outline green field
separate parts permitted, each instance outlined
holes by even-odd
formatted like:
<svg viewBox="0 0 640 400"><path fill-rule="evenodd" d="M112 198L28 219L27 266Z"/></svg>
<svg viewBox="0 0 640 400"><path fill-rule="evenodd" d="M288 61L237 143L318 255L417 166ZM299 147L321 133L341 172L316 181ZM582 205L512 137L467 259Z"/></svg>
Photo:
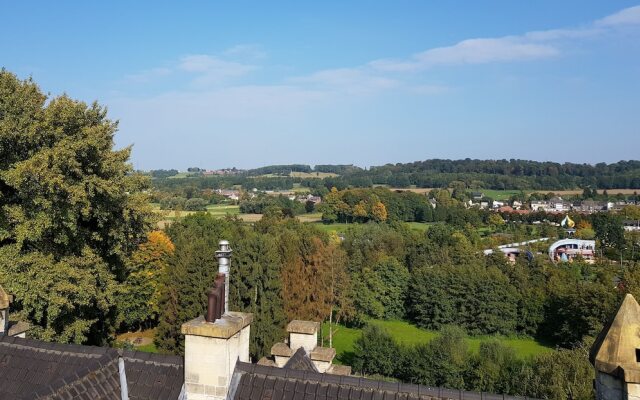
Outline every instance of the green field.
<svg viewBox="0 0 640 400"><path fill-rule="evenodd" d="M419 328L405 321L393 321L371 320L370 323L376 324L387 330L394 338L399 343L405 345L414 345L428 342L437 336L437 332ZM333 346L336 350L338 362L348 363L354 351L354 343L361 333L361 329L348 328L340 325L334 326ZM522 358L526 358L532 356L545 352L552 351L552 349L530 338L519 338L497 337L501 342L514 349L517 355ZM489 339L489 336L480 336L478 337L471 337L467 339L469 347L472 351L477 352L481 342ZM328 323L324 323L323 326L324 346L328 346Z"/></svg>
<svg viewBox="0 0 640 400"><path fill-rule="evenodd" d="M235 205L219 204L214 205L209 205L205 208L207 208L207 212L213 216L218 217L223 217L227 215L237 215L240 213L239 206Z"/></svg>
<svg viewBox="0 0 640 400"><path fill-rule="evenodd" d="M485 189L487 190L481 189L476 191L482 192L485 196L493 199L494 200L502 201L507 200L512 196L522 192L519 190L495 190Z"/></svg>

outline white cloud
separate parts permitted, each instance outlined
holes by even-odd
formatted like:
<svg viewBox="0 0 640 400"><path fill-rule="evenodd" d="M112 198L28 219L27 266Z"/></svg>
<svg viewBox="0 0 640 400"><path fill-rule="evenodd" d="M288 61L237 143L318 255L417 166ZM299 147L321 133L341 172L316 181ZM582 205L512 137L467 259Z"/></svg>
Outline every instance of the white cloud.
<svg viewBox="0 0 640 400"><path fill-rule="evenodd" d="M244 64L236 62L226 61L214 56L208 55L191 55L182 57L178 65L178 69L191 73L195 73L199 75L193 82L197 84L206 84L224 82L226 79L239 77L243 76L257 69L258 67L251 65Z"/></svg>
<svg viewBox="0 0 640 400"><path fill-rule="evenodd" d="M554 29L528 32L519 36L509 36L497 38L476 38L463 40L454 45L434 48L413 55L406 59L385 59L375 60L369 63L371 67L380 71L393 72L408 72L417 71L436 66L484 64L488 63L526 61L549 58L562 54L559 45L551 42L567 39L578 39L596 36L605 33L608 28L640 24L640 5L622 10L616 13L594 22L587 27L568 29Z"/></svg>
<svg viewBox="0 0 640 400"><path fill-rule="evenodd" d="M409 60L377 60L370 63L373 68L383 71L392 71L396 72L409 71L414 71L434 66L447 65L481 64L495 62L501 62L531 60L551 57L559 54L559 50L552 46L543 44L528 43L516 37L507 37L503 38L485 38L464 40L452 46L435 48L413 55Z"/></svg>
<svg viewBox="0 0 640 400"><path fill-rule="evenodd" d="M594 25L601 27L616 27L626 25L640 25L640 6L636 6L627 8L608 16L596 21Z"/></svg>

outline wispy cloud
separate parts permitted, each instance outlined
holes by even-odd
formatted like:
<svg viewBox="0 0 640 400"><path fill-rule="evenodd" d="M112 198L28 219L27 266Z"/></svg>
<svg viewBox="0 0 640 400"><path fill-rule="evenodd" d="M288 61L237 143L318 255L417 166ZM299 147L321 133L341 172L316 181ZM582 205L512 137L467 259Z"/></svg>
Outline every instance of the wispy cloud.
<svg viewBox="0 0 640 400"><path fill-rule="evenodd" d="M397 60L385 59L372 61L369 65L377 70L398 72L407 71L415 71L431 67L443 65L482 64L494 62L501 62L531 60L555 56L559 54L559 50L550 45L538 44L524 42L518 38L507 37L494 39L488 38L464 40L452 46L434 48L414 55L408 60Z"/></svg>
<svg viewBox="0 0 640 400"><path fill-rule="evenodd" d="M413 55L406 59L385 59L375 60L369 63L372 68L382 71L396 72L417 71L438 66L483 64L499 62L512 62L538 60L557 56L561 54L561 49L557 43L552 43L562 40L586 38L596 36L606 32L611 29L627 25L640 25L640 5L622 10L616 13L596 21L585 27L565 29L554 29L528 32L518 36L508 36L497 38L476 38L463 40L453 45L429 49Z"/></svg>
<svg viewBox="0 0 640 400"><path fill-rule="evenodd" d="M596 21L594 25L601 27L618 27L628 25L640 25L640 6L636 6L627 8L608 16Z"/></svg>
<svg viewBox="0 0 640 400"><path fill-rule="evenodd" d="M219 83L231 78L235 78L243 76L257 69L257 66L228 61L209 55L190 55L182 58L178 65L178 69L188 72L199 74L194 80L194 84L204 84Z"/></svg>
<svg viewBox="0 0 640 400"><path fill-rule="evenodd" d="M561 56L566 48L574 41L596 37L626 27L640 24L640 5L622 10L598 20L576 27L532 31L510 36L470 38L448 46L433 47L400 59L377 59L358 66L327 69L294 76L282 76L260 85L249 85L246 78L259 69L270 69L264 62L267 53L257 44L240 44L215 54L194 54L181 57L168 67L155 68L128 76L128 81L147 82L172 74L186 76L189 84L184 93L195 90L212 93L209 99L218 103L219 88L226 87L225 95L248 102L253 98L270 99L277 102L277 97L305 99L304 104L316 100L324 93L328 95L343 94L356 95L377 93L382 91L397 90L428 95L435 95L450 92L453 88L445 84L429 82L427 75L418 73L440 67L523 62L549 59Z"/></svg>

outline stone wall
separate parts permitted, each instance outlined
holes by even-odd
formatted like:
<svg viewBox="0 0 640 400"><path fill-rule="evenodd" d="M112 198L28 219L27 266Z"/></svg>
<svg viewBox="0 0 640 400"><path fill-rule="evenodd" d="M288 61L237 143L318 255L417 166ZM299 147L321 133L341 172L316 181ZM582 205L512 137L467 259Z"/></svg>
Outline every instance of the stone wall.
<svg viewBox="0 0 640 400"><path fill-rule="evenodd" d="M313 334L295 333L291 332L289 338L290 343L289 344L291 349L295 352L298 348L303 347L309 354L313 351L317 345L317 334Z"/></svg>

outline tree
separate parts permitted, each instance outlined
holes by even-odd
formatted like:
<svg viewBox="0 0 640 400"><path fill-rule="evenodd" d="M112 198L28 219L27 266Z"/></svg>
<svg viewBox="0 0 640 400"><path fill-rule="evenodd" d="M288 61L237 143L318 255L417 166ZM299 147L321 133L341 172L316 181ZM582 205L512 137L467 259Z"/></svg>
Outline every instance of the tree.
<svg viewBox="0 0 640 400"><path fill-rule="evenodd" d="M467 382L467 386L474 390L493 393L499 393L516 394L521 384L519 373L524 366L523 362L517 358L514 350L495 339L492 339L487 341L481 342L478 354L472 356L468 371Z"/></svg>
<svg viewBox="0 0 640 400"><path fill-rule="evenodd" d="M129 162L130 148L114 150L113 137L118 125L107 118L106 110L96 103L88 105L64 95L48 100L32 80L22 81L4 69L0 73L0 208L0 247L4 258L0 263L0 279L5 287L16 294L15 306L23 318L36 326L35 335L49 340L102 343L109 339L115 314L114 284L126 276L125 263L128 256L144 238L153 216L144 190L149 178L134 174ZM77 285L62 284L66 276L77 277ZM63 306L57 299L65 298L71 302ZM85 307L95 307L90 313Z"/></svg>
<svg viewBox="0 0 640 400"><path fill-rule="evenodd" d="M453 266L443 265L441 266L424 266L413 271L409 294L409 309L411 318L417 325L430 329L438 329L446 325L454 324L462 327L475 334L501 333L506 334L513 333L516 325L518 297L516 289L509 283L508 278L496 268L477 265L459 265Z"/></svg>
<svg viewBox="0 0 640 400"><path fill-rule="evenodd" d="M278 237L282 260L281 278L282 282L282 294L286 315L289 320L300 319L318 321L323 321L330 313L332 302L332 296L330 292L330 270L325 267L327 245L313 228L292 220L282 225L273 227Z"/></svg>
<svg viewBox="0 0 640 400"><path fill-rule="evenodd" d="M153 231L148 234L147 241L139 245L138 249L133 253L127 265L128 275L123 284L118 289L118 314L120 323L127 329L147 327L156 322L160 311L159 306L161 291L160 282L168 267L169 258L173 255L175 247L168 236L163 231Z"/></svg>
<svg viewBox="0 0 640 400"><path fill-rule="evenodd" d="M371 212L372 216L373 219L378 222L383 222L387 220L387 211L385 206L382 202L378 201L373 204Z"/></svg>
<svg viewBox="0 0 640 400"><path fill-rule="evenodd" d="M234 226L240 222L224 219L215 220L210 214L197 214L186 217L170 226L167 232L175 246L175 250L168 263L166 273L161 281L162 291L160 302L160 316L154 340L157 347L164 352L175 353L182 353L184 344L180 332L181 325L186 322L196 317L204 314L207 302L207 291L211 286L217 273L217 261L215 254L220 239L233 240Z"/></svg>
<svg viewBox="0 0 640 400"><path fill-rule="evenodd" d="M402 375L403 380L430 386L441 386L450 388L463 389L465 385L464 375L469 363L469 353L466 340L466 334L462 329L452 326L446 326L440 331L438 336L428 343L418 345L410 352L411 356L405 358Z"/></svg>
<svg viewBox="0 0 640 400"><path fill-rule="evenodd" d="M588 359L588 346L582 345L572 350L562 349L537 356L534 360L531 373L522 379L522 390L529 396L557 400L571 399L580 400L588 400L593 399L593 369Z"/></svg>
<svg viewBox="0 0 640 400"><path fill-rule="evenodd" d="M610 213L601 212L592 215L592 221L596 236L600 241L604 247L620 249L624 246L624 227L623 229L621 218L617 215Z"/></svg>
<svg viewBox="0 0 640 400"><path fill-rule="evenodd" d="M248 228L238 230L238 235L234 238L233 249L232 272L230 286L230 309L252 313L254 317L251 328L250 353L254 360L270 354L271 347L285 336L286 317L285 317L280 278L280 261L276 239L271 236L257 233Z"/></svg>
<svg viewBox="0 0 640 400"><path fill-rule="evenodd" d="M505 223L504 219L498 214L496 213L489 214L489 215L487 219L487 223L493 227L494 229L498 229L498 228L503 226Z"/></svg>
<svg viewBox="0 0 640 400"><path fill-rule="evenodd" d="M377 374L390 377L395 375L398 367L400 348L391 335L378 325L372 324L367 324L363 330L361 336L357 338L354 344L354 359L353 366L355 370L365 374Z"/></svg>
<svg viewBox="0 0 640 400"><path fill-rule="evenodd" d="M355 305L358 311L368 316L376 318L399 319L405 315L405 300L410 276L407 268L392 257L384 257L371 268L365 267L358 273L354 274L354 285Z"/></svg>

